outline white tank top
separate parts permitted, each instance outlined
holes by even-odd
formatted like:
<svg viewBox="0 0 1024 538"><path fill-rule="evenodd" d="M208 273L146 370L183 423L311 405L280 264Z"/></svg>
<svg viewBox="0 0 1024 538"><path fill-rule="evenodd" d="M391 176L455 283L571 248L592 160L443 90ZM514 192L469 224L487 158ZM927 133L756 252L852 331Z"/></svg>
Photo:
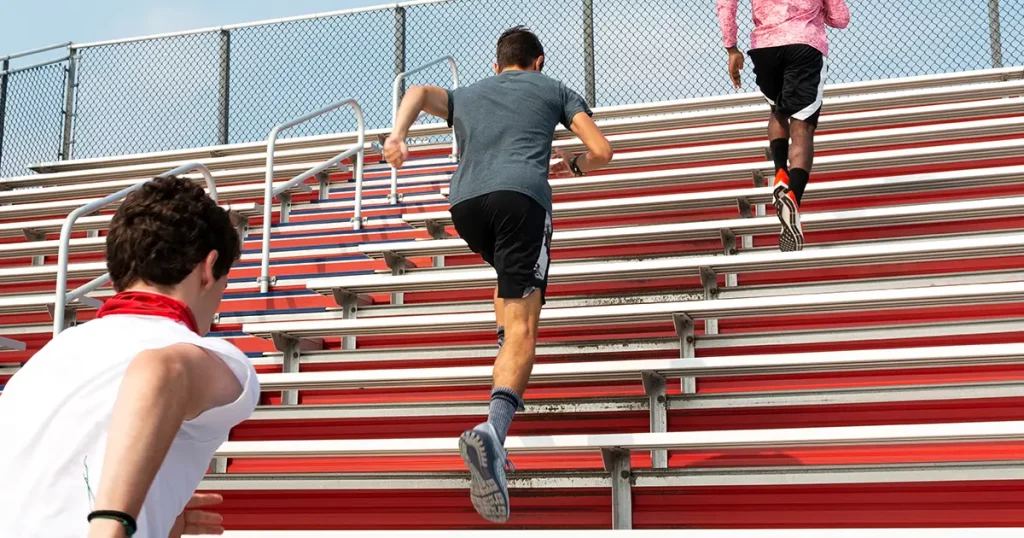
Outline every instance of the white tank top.
<svg viewBox="0 0 1024 538"><path fill-rule="evenodd" d="M111 315L68 330L45 346L6 384L0 400L0 538L80 538L88 534L87 516L103 476L103 464L108 432L115 399L129 363L139 352L185 342L213 352L234 372L244 391L234 403L210 410L182 425L149 491L139 517L136 538L166 538L173 523L201 481L217 448L227 439L230 428L250 417L258 402L260 391L256 374L248 358L234 346L220 339L199 337L183 325L166 318L130 315Z"/></svg>

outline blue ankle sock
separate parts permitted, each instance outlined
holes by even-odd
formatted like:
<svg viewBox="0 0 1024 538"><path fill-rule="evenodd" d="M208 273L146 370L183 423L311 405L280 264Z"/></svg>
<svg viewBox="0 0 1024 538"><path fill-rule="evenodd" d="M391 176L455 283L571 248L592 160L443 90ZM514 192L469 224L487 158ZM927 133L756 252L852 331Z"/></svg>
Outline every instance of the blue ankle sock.
<svg viewBox="0 0 1024 538"><path fill-rule="evenodd" d="M514 391L508 388L502 387L495 387L492 391L488 417L488 421L494 428L498 435L500 444L504 445L505 440L512 421L515 414L518 409L523 408L522 398Z"/></svg>

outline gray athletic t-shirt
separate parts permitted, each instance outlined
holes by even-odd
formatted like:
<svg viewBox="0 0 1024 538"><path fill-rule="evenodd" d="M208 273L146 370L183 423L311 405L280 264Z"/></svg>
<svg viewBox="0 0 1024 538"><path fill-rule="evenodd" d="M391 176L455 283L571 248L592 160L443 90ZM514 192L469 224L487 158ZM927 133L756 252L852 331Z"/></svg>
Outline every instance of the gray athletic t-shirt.
<svg viewBox="0 0 1024 538"><path fill-rule="evenodd" d="M554 130L559 123L569 128L574 117L581 112L592 114L584 99L561 82L535 71L506 71L500 74L449 92L449 126L454 126L459 148L460 160L458 168L452 177L449 197L451 205L496 191L515 191L533 198L550 213L552 195L548 180Z"/></svg>

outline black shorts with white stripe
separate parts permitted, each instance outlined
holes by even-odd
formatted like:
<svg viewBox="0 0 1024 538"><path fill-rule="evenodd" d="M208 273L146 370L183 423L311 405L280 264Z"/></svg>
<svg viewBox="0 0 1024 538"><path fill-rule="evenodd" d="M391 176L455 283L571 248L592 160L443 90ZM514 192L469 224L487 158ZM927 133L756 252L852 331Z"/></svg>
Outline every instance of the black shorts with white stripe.
<svg viewBox="0 0 1024 538"><path fill-rule="evenodd" d="M497 271L498 298L509 299L526 298L535 291L540 291L543 303L547 287L552 229L551 216L543 206L528 196L514 191L497 191L460 202L451 208L451 215L456 230L472 251L478 254Z"/></svg>
<svg viewBox="0 0 1024 538"><path fill-rule="evenodd" d="M818 49L804 44L794 44L750 50L748 53L753 63L757 84L766 99L773 108L773 112L781 116L801 120L817 127L823 100L823 93L827 69L827 59Z"/></svg>

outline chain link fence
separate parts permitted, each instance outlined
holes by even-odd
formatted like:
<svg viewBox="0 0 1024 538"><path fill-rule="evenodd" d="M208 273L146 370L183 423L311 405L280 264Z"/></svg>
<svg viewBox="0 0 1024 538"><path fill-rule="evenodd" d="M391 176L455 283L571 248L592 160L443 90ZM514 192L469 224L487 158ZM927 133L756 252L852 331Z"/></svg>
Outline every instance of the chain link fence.
<svg viewBox="0 0 1024 538"><path fill-rule="evenodd" d="M396 74L449 54L457 58L462 85L492 75L496 37L506 28L523 23L536 31L547 49L546 73L560 79L599 106L688 98L733 92L726 73L726 57L712 0L521 0L430 0L422 2L320 17L232 27L177 36L75 48L74 140L64 140L62 118L65 65L58 64L9 76L3 123L6 127L0 158L0 176L24 173L29 163L53 159L63 142L71 145L73 159L262 140L273 126L344 98L356 98L362 105L368 128L383 128L391 123L391 83ZM834 83L1024 64L1024 0L849 0L852 18L849 30L831 31L830 82ZM287 132L286 136L305 136L352 130L354 124L350 110L344 108ZM406 83L451 86L451 74L444 63L410 76ZM749 0L739 0L740 45L746 46L752 23ZM743 91L755 91L748 62Z"/></svg>
<svg viewBox="0 0 1024 538"><path fill-rule="evenodd" d="M24 164L34 162L55 161L60 158L62 150L67 62L60 62L11 72L0 84L0 104L5 105L0 118L0 176L11 176L27 173Z"/></svg>
<svg viewBox="0 0 1024 538"><path fill-rule="evenodd" d="M77 49L77 103L74 120L73 158L83 158L166 150L192 146L212 145L218 142L220 100L219 95L220 35L216 32Z"/></svg>
<svg viewBox="0 0 1024 538"><path fill-rule="evenodd" d="M998 0L1000 25L996 27L1000 30L999 39L994 42L999 47L1001 64L1008 66L1018 66L1024 64L1024 0ZM993 2L997 0L989 0Z"/></svg>
<svg viewBox="0 0 1024 538"><path fill-rule="evenodd" d="M330 17L243 28L231 31L231 74L229 142L244 142L263 139L275 125L347 98L355 98L360 104L368 127L378 127L390 123L391 80L394 76L394 10L379 10ZM355 130L355 122L349 108L343 108L286 131L285 137L307 136Z"/></svg>

